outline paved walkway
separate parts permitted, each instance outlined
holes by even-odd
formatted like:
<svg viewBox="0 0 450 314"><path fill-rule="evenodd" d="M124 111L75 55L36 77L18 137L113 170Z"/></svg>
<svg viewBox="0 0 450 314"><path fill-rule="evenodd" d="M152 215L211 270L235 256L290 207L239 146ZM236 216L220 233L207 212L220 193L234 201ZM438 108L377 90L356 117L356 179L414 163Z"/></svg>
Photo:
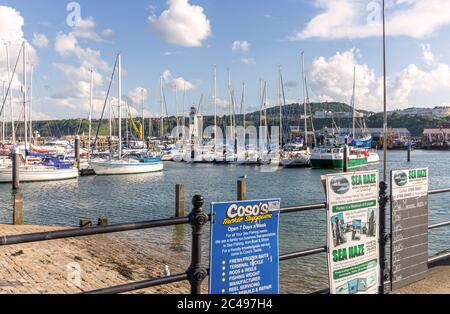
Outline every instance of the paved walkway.
<svg viewBox="0 0 450 314"><path fill-rule="evenodd" d="M428 275L426 279L395 291L394 294L450 294L450 258L435 265L429 269Z"/></svg>
<svg viewBox="0 0 450 314"><path fill-rule="evenodd" d="M27 293L51 294L64 293L78 293L134 281L164 276L164 263L160 262L156 256L143 251L136 247L132 247L129 243L123 242L116 235L102 235L86 237L40 242L21 245L0 246L0 293ZM7 235L64 229L56 227L0 225L0 235ZM189 286L187 282L183 282L142 290L134 293L189 293ZM183 272L186 266L181 263L174 262L169 265L172 274Z"/></svg>
<svg viewBox="0 0 450 314"><path fill-rule="evenodd" d="M142 247L142 244L130 244L130 241L122 240L117 234L105 235L40 242L20 245L0 246L0 294L55 294L78 293L141 280L163 276L165 264L169 265L172 274L184 272L190 262L180 258L169 258L167 253ZM393 294L414 294L419 293L450 294L450 258L430 269L427 279L395 291ZM64 229L59 227L0 225L0 236L7 235L48 231ZM132 293L189 293L189 285L186 281L179 283L141 290ZM207 282L203 283L204 293L207 293Z"/></svg>

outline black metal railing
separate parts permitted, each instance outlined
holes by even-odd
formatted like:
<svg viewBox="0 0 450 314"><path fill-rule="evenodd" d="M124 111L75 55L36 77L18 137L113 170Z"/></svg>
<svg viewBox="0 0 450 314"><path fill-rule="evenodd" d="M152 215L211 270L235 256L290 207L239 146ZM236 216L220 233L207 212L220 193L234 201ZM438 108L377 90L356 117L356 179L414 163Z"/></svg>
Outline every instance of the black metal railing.
<svg viewBox="0 0 450 314"><path fill-rule="evenodd" d="M89 294L108 294L123 293L163 285L184 281L189 281L191 294L200 294L202 283L209 274L209 268L204 265L202 259L202 240L203 228L210 220L210 216L203 211L204 200L202 196L196 194L192 201L192 212L186 217L174 218L103 226L84 228L77 228L62 230L28 234L0 236L0 246L30 243L87 236L147 229L189 224L192 229L191 252L191 262L186 272L169 276L154 278L96 290L85 292ZM380 252L381 270L385 277L385 281L389 281L389 274L385 251L390 235L386 230L385 220L386 208L389 198L386 193L387 185L382 182L380 186ZM279 256L280 261L284 261L328 252L327 245L314 248L283 254ZM302 212L323 209L327 207L327 203L319 203L315 204L287 207L280 210L281 214ZM450 257L450 253L446 253L436 256L429 257L429 263ZM450 226L450 221L429 225L429 230ZM449 193L450 189L430 190L429 195ZM330 289L325 289L314 293L328 293Z"/></svg>

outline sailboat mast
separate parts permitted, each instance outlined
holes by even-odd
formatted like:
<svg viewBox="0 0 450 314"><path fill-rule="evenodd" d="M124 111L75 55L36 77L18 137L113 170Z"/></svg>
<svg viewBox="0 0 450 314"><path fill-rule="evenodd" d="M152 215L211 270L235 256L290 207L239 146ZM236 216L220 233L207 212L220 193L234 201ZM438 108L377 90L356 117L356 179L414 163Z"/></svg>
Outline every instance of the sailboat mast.
<svg viewBox="0 0 450 314"><path fill-rule="evenodd" d="M27 109L26 105L27 99L27 77L26 73L27 69L27 50L26 43L24 40L23 45L23 100L24 120L24 134L25 150L29 149L28 148L27 119Z"/></svg>
<svg viewBox="0 0 450 314"><path fill-rule="evenodd" d="M31 68L30 79L30 96L29 115L29 137L31 142L33 142L33 133L32 118L32 114L33 96L33 80L34 66L33 64Z"/></svg>
<svg viewBox="0 0 450 314"><path fill-rule="evenodd" d="M160 136L161 140L163 139L164 127L164 117L163 100L163 79L164 78L160 77L160 103L161 113L160 130Z"/></svg>
<svg viewBox="0 0 450 314"><path fill-rule="evenodd" d="M243 119L243 123L244 133L246 129L246 102L246 85L247 84L243 83L242 101Z"/></svg>
<svg viewBox="0 0 450 314"><path fill-rule="evenodd" d="M176 114L176 133L177 131L176 139L179 140L179 114L178 97L178 86L179 85L175 84L175 96Z"/></svg>
<svg viewBox="0 0 450 314"><path fill-rule="evenodd" d="M387 98L386 89L387 81L386 74L387 76L386 61L386 39L385 6L385 0L382 0L382 5L383 27L383 107L384 111L383 116L383 147L384 155L383 174L383 178L384 182L387 182L387 135L388 130L387 125Z"/></svg>
<svg viewBox="0 0 450 314"><path fill-rule="evenodd" d="M304 126L305 134L304 143L306 147L308 144L307 122L307 118L306 99L306 87L305 80L304 61L304 51L301 52L302 66L302 73L303 91L303 95L304 115Z"/></svg>
<svg viewBox="0 0 450 314"><path fill-rule="evenodd" d="M141 92L141 102L142 110L142 139L141 139L144 143L145 139L145 124L144 107L144 90L142 87Z"/></svg>
<svg viewBox="0 0 450 314"><path fill-rule="evenodd" d="M12 93L12 89L11 88L9 91L9 96L10 114L11 124L12 140L15 146L16 141L15 132L14 110ZM11 69L9 57L9 44L7 43L5 44L6 48L6 53L8 72L8 81L11 82Z"/></svg>
<svg viewBox="0 0 450 314"><path fill-rule="evenodd" d="M229 110L230 115L230 119L231 135L234 140L234 131L233 127L234 123L233 111L232 107L233 105L233 101L231 89L231 73L229 68L227 68L228 76L228 87L230 99Z"/></svg>
<svg viewBox="0 0 450 314"><path fill-rule="evenodd" d="M182 120L183 134L185 133L184 128L185 130L185 108L186 92L186 84L184 81L183 89L183 93L182 110Z"/></svg>
<svg viewBox="0 0 450 314"><path fill-rule="evenodd" d="M119 143L119 149L118 147L119 159L123 158L122 157L122 98L122 84L121 77L122 73L121 64L121 57L120 52L117 57L118 59L118 123Z"/></svg>
<svg viewBox="0 0 450 314"><path fill-rule="evenodd" d="M353 85L352 102L353 115L352 122L352 132L353 140L355 140L355 118L356 113L355 102L355 97L356 77L356 67L354 67L354 72Z"/></svg>
<svg viewBox="0 0 450 314"><path fill-rule="evenodd" d="M111 101L113 100L110 100L109 103L109 138L111 142L112 140L112 106Z"/></svg>
<svg viewBox="0 0 450 314"><path fill-rule="evenodd" d="M278 86L279 90L279 115L280 131L279 136L280 144L282 147L283 143L283 134L282 115L282 104L283 106L282 99L282 73L281 66L279 66L279 82Z"/></svg>
<svg viewBox="0 0 450 314"><path fill-rule="evenodd" d="M90 72L91 76L90 83L90 101L89 118L89 122L88 139L88 143L89 151L91 148L91 138L92 122L92 118L93 100L93 70L91 67Z"/></svg>
<svg viewBox="0 0 450 314"><path fill-rule="evenodd" d="M216 148L217 144L217 69L218 68L214 67L214 145Z"/></svg>
<svg viewBox="0 0 450 314"><path fill-rule="evenodd" d="M2 115L2 144L5 144L5 122L6 112L7 111L3 110ZM3 81L2 94L2 102L5 97L6 93L5 85L5 81Z"/></svg>

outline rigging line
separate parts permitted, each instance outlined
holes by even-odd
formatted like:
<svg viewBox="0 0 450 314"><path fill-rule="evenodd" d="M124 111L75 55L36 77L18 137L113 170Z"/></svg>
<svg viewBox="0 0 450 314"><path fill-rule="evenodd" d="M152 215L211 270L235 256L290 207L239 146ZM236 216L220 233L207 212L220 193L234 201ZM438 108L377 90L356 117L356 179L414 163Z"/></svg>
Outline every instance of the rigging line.
<svg viewBox="0 0 450 314"><path fill-rule="evenodd" d="M4 96L2 107L0 111L0 115L3 113L4 107L11 88L12 82L14 78L14 75L16 71L20 58L20 57L22 53L23 48L22 47L19 51L18 55L10 80L6 93Z"/></svg>
<svg viewBox="0 0 450 314"><path fill-rule="evenodd" d="M164 105L166 118L167 117L169 116L168 113L167 105L166 100L164 88L162 88L162 93Z"/></svg>
<svg viewBox="0 0 450 314"><path fill-rule="evenodd" d="M307 78L305 74L305 84L306 98L306 102L309 106L310 118L311 128L313 133L314 145L317 146L317 142L313 120L313 116L311 107L310 103L308 86L307 82ZM305 135L307 136L307 134L305 131Z"/></svg>
<svg viewBox="0 0 450 314"><path fill-rule="evenodd" d="M240 114L243 115L244 113L244 105L245 89L245 83L243 83L242 94L241 99Z"/></svg>
<svg viewBox="0 0 450 314"><path fill-rule="evenodd" d="M105 111L106 106L109 96L111 88L113 81L114 76L118 61L118 56L116 56L116 58L109 85L106 96L102 111L102 113L99 121L96 133L96 138L95 136L94 142L92 148L92 152L95 146L96 147L98 139L98 137L101 125ZM121 121L118 122L121 123Z"/></svg>
<svg viewBox="0 0 450 314"><path fill-rule="evenodd" d="M81 126L82 126L83 118L80 118L80 120L77 132L78 136L80 134Z"/></svg>
<svg viewBox="0 0 450 314"><path fill-rule="evenodd" d="M284 111L286 107L286 100L285 93L283 75L281 71L280 74L280 78L281 82L280 83L281 87L282 99L282 104L281 111L280 123L281 127L282 127L280 131L281 133L281 137L282 141L284 138L283 133L283 125L281 122L283 121L282 119L284 115L283 114ZM289 134L288 135L289 137Z"/></svg>

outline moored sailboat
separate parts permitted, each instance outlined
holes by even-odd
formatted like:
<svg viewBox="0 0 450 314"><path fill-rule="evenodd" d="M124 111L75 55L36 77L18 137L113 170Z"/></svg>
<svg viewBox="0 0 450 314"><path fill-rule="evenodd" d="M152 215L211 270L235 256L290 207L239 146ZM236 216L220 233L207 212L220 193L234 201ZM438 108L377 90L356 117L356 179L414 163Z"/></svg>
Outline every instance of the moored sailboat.
<svg viewBox="0 0 450 314"><path fill-rule="evenodd" d="M140 155L141 156L126 155L122 157L122 131L121 127L122 117L121 109L122 111L121 100L122 96L121 67L121 55L118 53L113 73L117 65L118 71L118 98L119 126L118 128L119 136L118 159L100 160L91 161L91 166L97 175L113 175L136 174L162 171L164 167L159 157L154 158Z"/></svg>

